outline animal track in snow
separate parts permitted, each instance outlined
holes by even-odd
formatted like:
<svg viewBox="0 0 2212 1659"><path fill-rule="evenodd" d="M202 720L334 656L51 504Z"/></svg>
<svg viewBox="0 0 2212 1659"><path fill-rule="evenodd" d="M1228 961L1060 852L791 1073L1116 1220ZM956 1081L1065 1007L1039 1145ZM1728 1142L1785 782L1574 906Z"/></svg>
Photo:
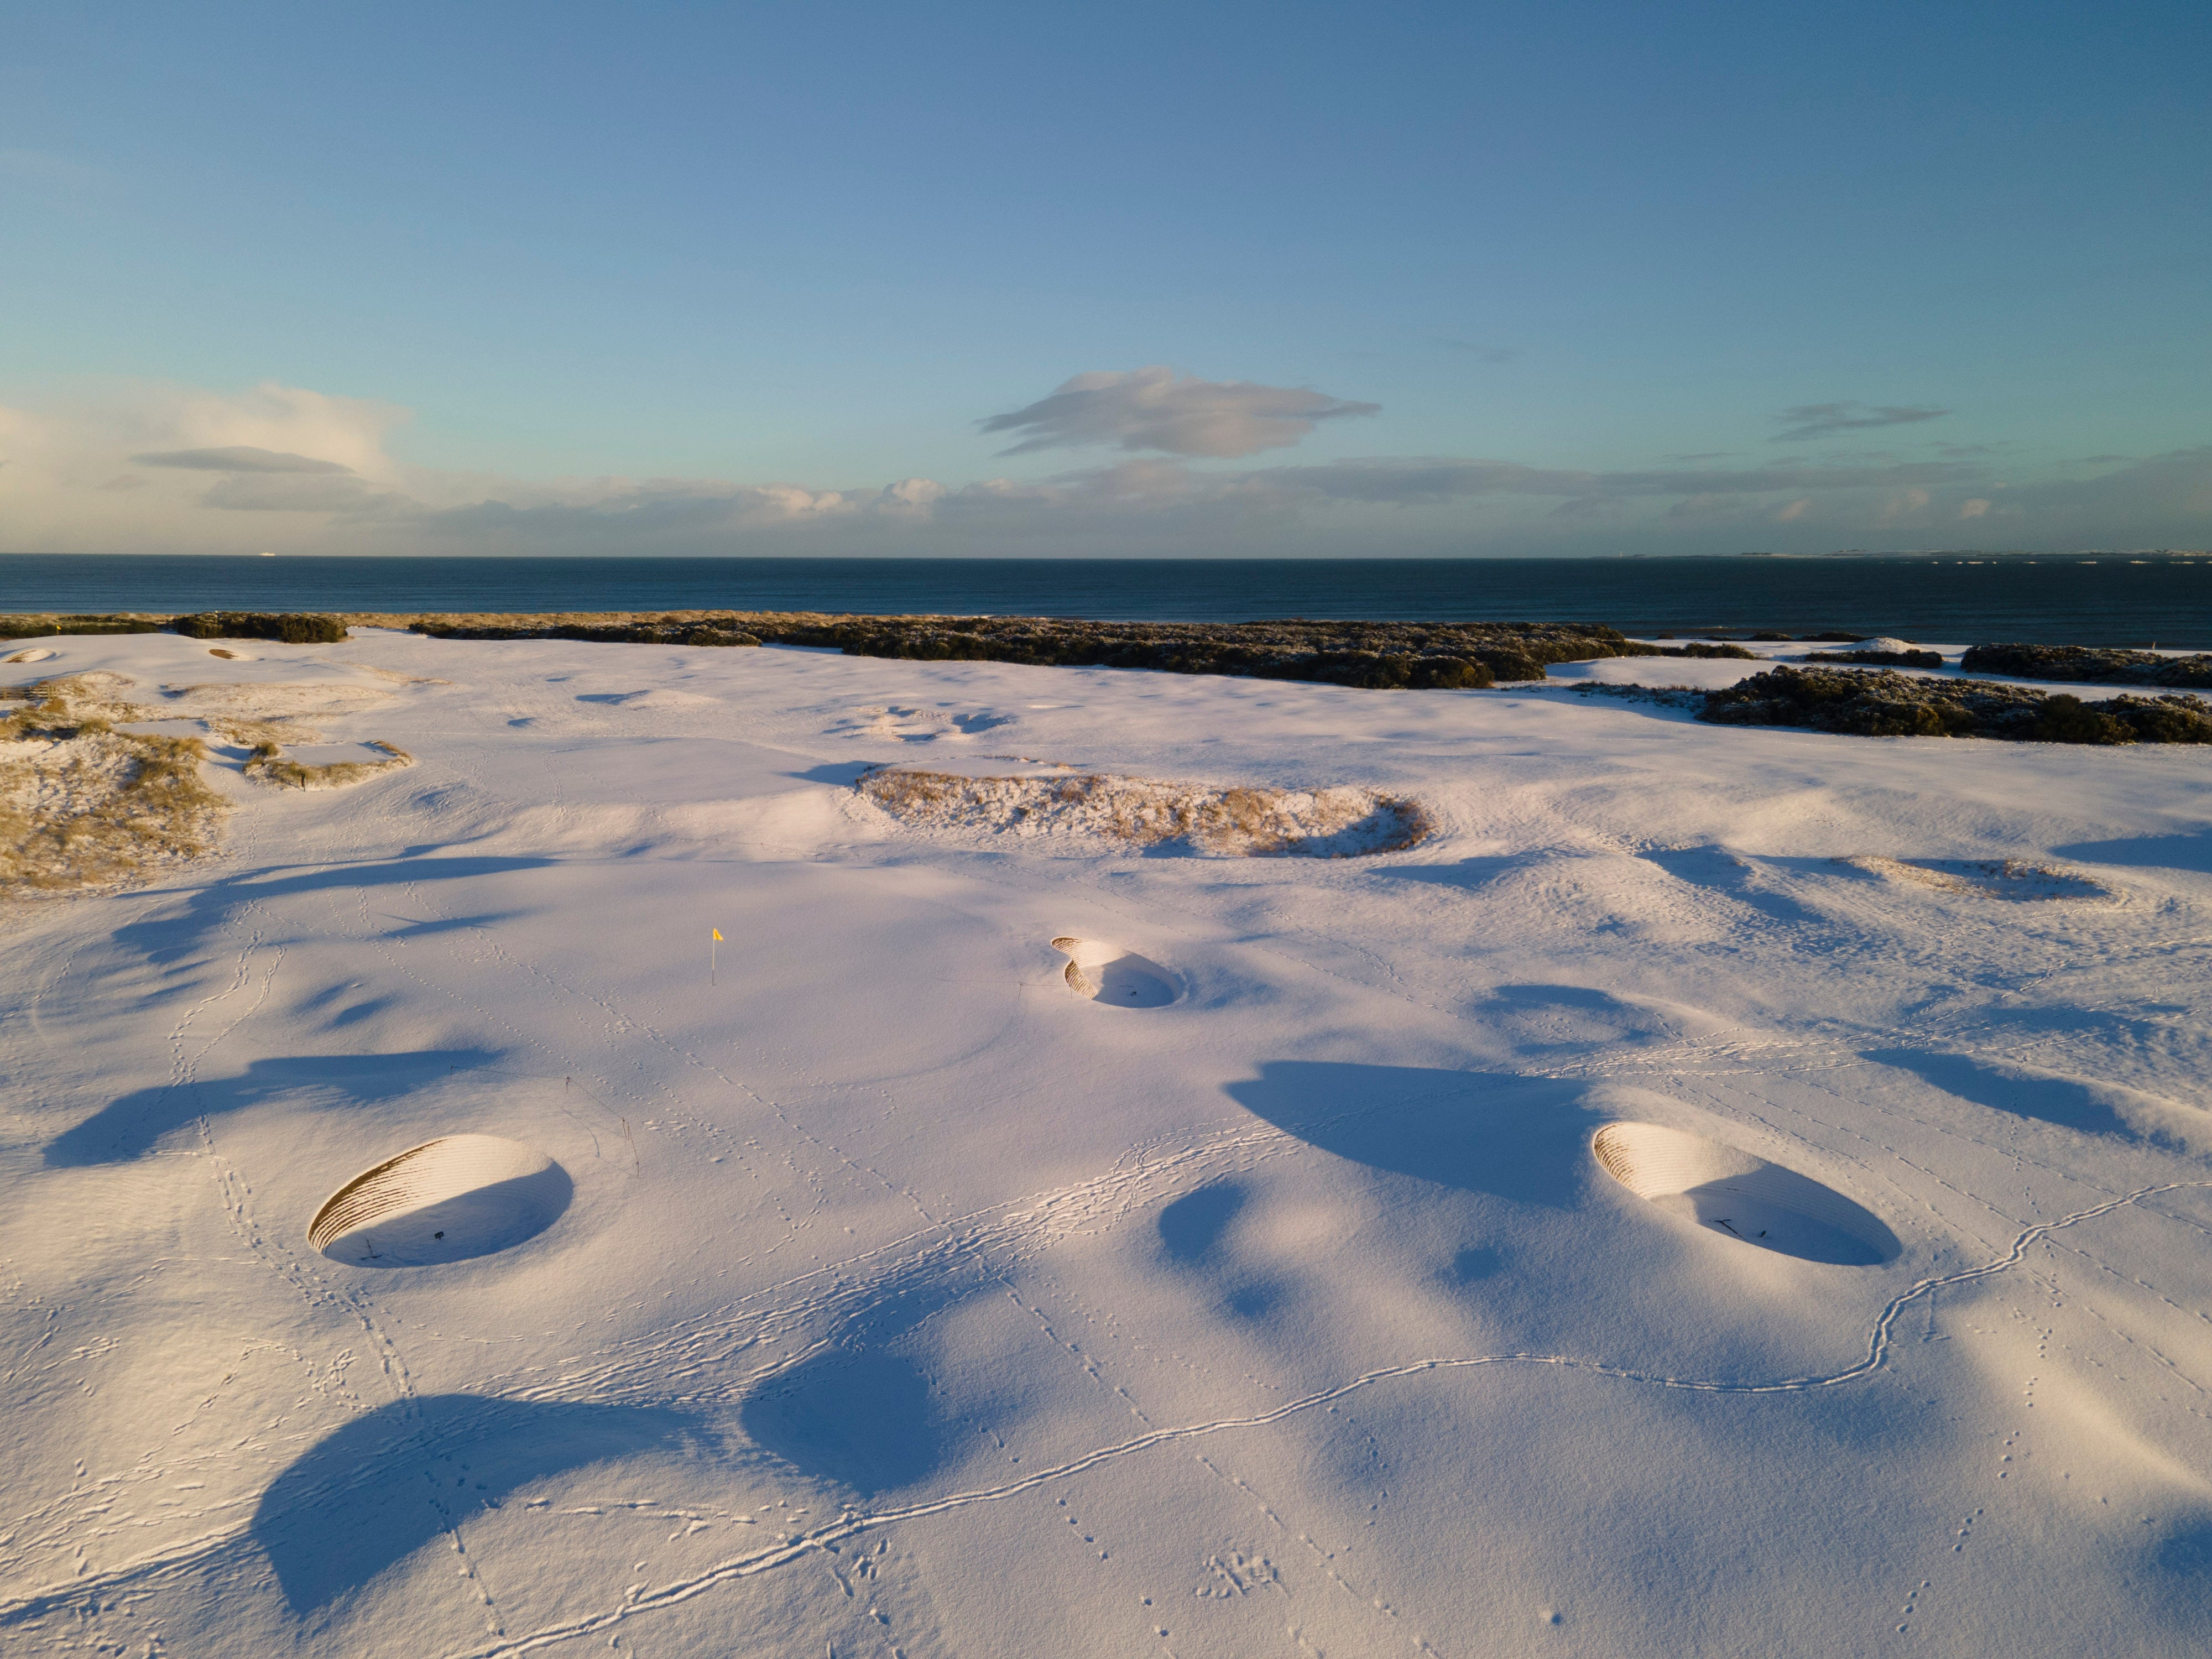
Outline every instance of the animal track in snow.
<svg viewBox="0 0 2212 1659"><path fill-rule="evenodd" d="M324 1255L349 1265L391 1267L445 1264L509 1249L549 1227L566 1209L574 1188L565 1169L534 1148L501 1137L468 1133L433 1139L378 1164L341 1187L318 1211L308 1229L308 1243Z"/></svg>
<svg viewBox="0 0 2212 1659"><path fill-rule="evenodd" d="M1066 985L1079 997L1122 1007L1160 1007L1174 1003L1181 994L1180 982L1171 971L1144 957L1110 944L1064 935L1052 940L1052 947L1070 957L1062 973Z"/></svg>
<svg viewBox="0 0 2212 1659"><path fill-rule="evenodd" d="M1742 1242L1804 1260L1836 1265L1873 1265L1893 1259L1902 1248L1887 1226L1866 1209L1820 1182L1726 1145L1688 1132L1640 1122L1616 1121L1596 1131L1591 1152L1604 1171L1643 1200Z"/></svg>
<svg viewBox="0 0 2212 1659"><path fill-rule="evenodd" d="M1100 1447L995 1486L975 1488L871 1512L847 1509L833 1522L724 1560L686 1578L634 1593L612 1608L576 1616L470 1650L465 1659L508 1659L611 1628L648 1613L681 1605L720 1584L736 1582L801 1560L820 1559L817 1552L871 1531L1012 1498L1162 1446L1279 1423L1394 1380L1492 1367L1546 1366L1662 1389L1721 1395L1761 1395L1808 1392L1846 1385L1879 1371L1887 1364L1896 1323L1906 1308L1942 1290L2002 1274L2021 1264L2031 1245L2055 1233L2169 1192L2197 1189L2212 1184L2191 1181L2149 1186L2022 1231L2004 1254L1976 1265L1922 1280L1889 1300L1873 1325L1864 1357L1838 1371L1772 1380L1729 1380L1674 1376L1574 1356L1523 1352L1481 1354L1411 1360L1377 1368L1326 1389L1246 1415L1155 1428L1127 1441ZM1607 1127L1679 1134L1638 1124Z"/></svg>

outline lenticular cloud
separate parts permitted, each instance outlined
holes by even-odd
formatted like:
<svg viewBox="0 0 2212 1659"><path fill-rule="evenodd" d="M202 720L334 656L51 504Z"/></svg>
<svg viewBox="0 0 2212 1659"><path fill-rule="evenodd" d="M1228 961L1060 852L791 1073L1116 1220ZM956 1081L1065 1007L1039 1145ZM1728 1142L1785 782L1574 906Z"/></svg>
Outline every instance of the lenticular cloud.
<svg viewBox="0 0 2212 1659"><path fill-rule="evenodd" d="M1129 451L1154 451L1177 455L1233 458L1297 444L1322 420L1378 413L1379 404L1348 401L1308 389L1274 387L1247 382L1209 382L1191 376L1178 380L1166 366L1152 366L1126 372L1091 372L1074 376L1045 399L981 422L983 432L1021 434L1021 441L1002 453L1014 455L1058 447L1108 443Z"/></svg>

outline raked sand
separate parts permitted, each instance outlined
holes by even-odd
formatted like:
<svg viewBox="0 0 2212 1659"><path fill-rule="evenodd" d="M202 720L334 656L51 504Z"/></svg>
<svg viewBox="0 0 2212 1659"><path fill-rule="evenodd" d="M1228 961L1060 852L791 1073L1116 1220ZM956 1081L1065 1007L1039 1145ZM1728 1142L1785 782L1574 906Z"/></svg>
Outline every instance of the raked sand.
<svg viewBox="0 0 2212 1659"><path fill-rule="evenodd" d="M878 661L797 651L443 641L368 632L342 646L209 647L170 635L58 640L25 677L102 670L238 713L306 712L329 744L393 743L417 763L339 790L264 788L219 754L208 775L234 800L221 856L124 893L23 903L6 914L0 1640L9 1653L769 1656L2198 1654L2212 1641L2212 1121L2207 1104L2212 754L1705 728L1667 708L1548 690L1395 693L1142 673ZM1097 773L1180 788L1358 792L1419 804L1427 838L1370 857L1211 856L1030 817L899 822L852 788L881 763L988 774ZM1753 664L1667 664L1682 683L1721 683Z"/></svg>

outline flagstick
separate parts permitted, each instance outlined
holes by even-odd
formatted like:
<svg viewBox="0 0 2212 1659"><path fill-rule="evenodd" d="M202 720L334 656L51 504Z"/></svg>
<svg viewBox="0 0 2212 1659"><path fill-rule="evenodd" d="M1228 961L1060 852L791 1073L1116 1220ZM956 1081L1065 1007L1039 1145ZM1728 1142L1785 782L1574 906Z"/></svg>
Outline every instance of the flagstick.
<svg viewBox="0 0 2212 1659"><path fill-rule="evenodd" d="M713 934L710 943L710 986L716 984L717 960L720 936L717 930Z"/></svg>

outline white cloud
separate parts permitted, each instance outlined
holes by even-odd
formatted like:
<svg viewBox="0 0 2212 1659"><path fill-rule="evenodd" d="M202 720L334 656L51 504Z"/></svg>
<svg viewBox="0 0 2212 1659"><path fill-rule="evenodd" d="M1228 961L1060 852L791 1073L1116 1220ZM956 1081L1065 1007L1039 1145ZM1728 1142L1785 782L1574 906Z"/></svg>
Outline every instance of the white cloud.
<svg viewBox="0 0 2212 1659"><path fill-rule="evenodd" d="M1987 498L1973 498L1966 501L1962 504L1958 515L1961 520L1973 520L1984 517L1990 511L1993 503Z"/></svg>
<svg viewBox="0 0 2212 1659"><path fill-rule="evenodd" d="M1310 390L1176 378L1171 368L1156 366L1125 372L1093 372L1076 375L1044 399L980 422L984 433L1019 434L1022 441L1001 453L1013 456L1052 448L1097 445L1185 456L1230 459L1297 444L1321 421L1376 414L1378 404L1351 402Z"/></svg>
<svg viewBox="0 0 2212 1659"><path fill-rule="evenodd" d="M1883 507L1879 519L1881 524L1893 524L1917 517L1924 512L1932 499L1929 491L1922 488L1911 488L1890 497Z"/></svg>

